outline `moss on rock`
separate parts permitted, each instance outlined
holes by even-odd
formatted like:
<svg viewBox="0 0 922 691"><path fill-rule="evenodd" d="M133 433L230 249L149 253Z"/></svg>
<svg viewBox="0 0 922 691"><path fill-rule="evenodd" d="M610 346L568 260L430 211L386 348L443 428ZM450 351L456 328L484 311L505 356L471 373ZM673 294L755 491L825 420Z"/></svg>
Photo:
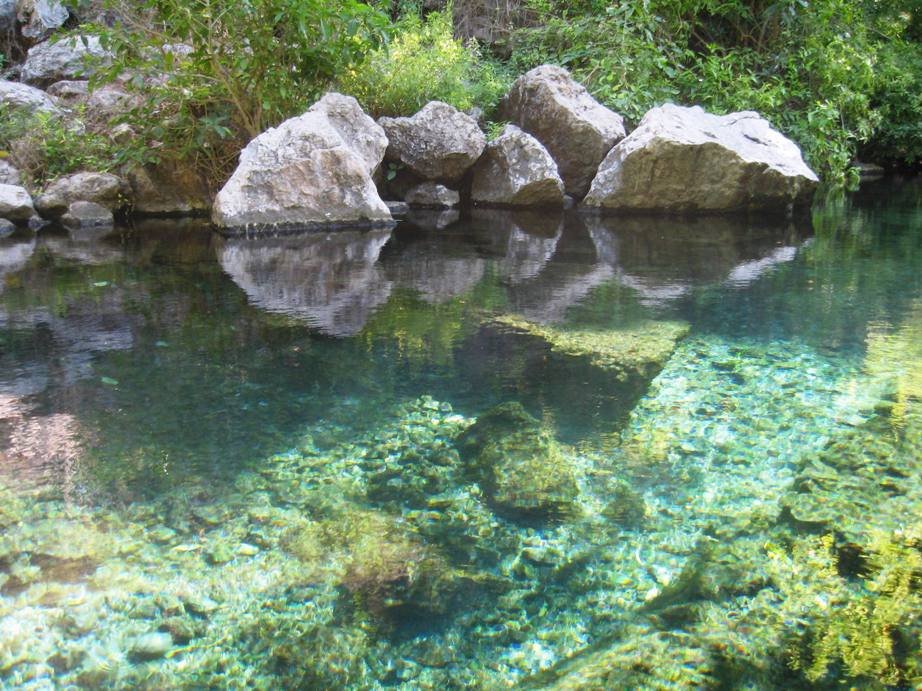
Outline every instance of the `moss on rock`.
<svg viewBox="0 0 922 691"><path fill-rule="evenodd" d="M460 436L457 442L470 472L479 483L491 503L498 512L513 518L558 518L574 513L579 490L574 469L563 448L554 438L550 431L544 428L515 401L494 407Z"/></svg>
<svg viewBox="0 0 922 691"><path fill-rule="evenodd" d="M690 332L688 323L671 321L643 321L628 327L602 330L577 329L573 330L532 322L516 316L507 315L496 318L495 322L514 331L538 338L546 342L554 352L567 357L588 358L592 365L615 374L618 379L624 381L637 376L651 379L660 371L675 349L678 342Z"/></svg>

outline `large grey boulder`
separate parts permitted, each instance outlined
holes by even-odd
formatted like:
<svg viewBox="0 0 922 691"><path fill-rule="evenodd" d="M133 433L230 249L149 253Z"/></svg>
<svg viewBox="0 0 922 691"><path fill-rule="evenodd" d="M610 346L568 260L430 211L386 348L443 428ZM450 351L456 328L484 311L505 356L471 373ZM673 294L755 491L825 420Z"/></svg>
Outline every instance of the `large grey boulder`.
<svg viewBox="0 0 922 691"><path fill-rule="evenodd" d="M634 132L614 148L603 162L584 202L587 206L615 210L665 211L686 213L719 212L745 210L782 210L808 202L819 179L804 162L798 146L772 128L766 120L754 112L739 112L723 116L711 115L699 107L684 107L668 104L648 111Z"/></svg>
<svg viewBox="0 0 922 691"><path fill-rule="evenodd" d="M114 220L113 212L98 203L84 201L76 201L69 205L67 211L61 218L61 223L70 228L92 228L113 226Z"/></svg>
<svg viewBox="0 0 922 691"><path fill-rule="evenodd" d="M0 184L13 185L17 186L21 184L21 176L19 170L5 160L0 159Z"/></svg>
<svg viewBox="0 0 922 691"><path fill-rule="evenodd" d="M31 113L40 112L52 113L56 114L60 112L53 99L41 90L25 84L10 81L0 80L0 104L8 106Z"/></svg>
<svg viewBox="0 0 922 691"><path fill-rule="evenodd" d="M22 26L21 32L24 37L33 41L38 41L48 37L57 29L64 25L69 17L69 11L60 0L19 0L15 3L19 22Z"/></svg>
<svg viewBox="0 0 922 691"><path fill-rule="evenodd" d="M483 155L474 168L472 176L471 199L475 204L519 206L563 206L564 186L553 158L537 139L511 124L505 127L500 136L488 144Z"/></svg>
<svg viewBox="0 0 922 691"><path fill-rule="evenodd" d="M89 76L95 71L94 62L99 61L105 63L113 56L101 46L99 37L94 35L84 35L66 38L59 41L42 43L30 48L21 69L21 81L38 85L47 85L62 80L68 80Z"/></svg>
<svg viewBox="0 0 922 691"><path fill-rule="evenodd" d="M82 172L59 178L49 185L43 193L36 198L35 203L36 208L42 216L54 218L66 213L71 203L79 201L94 202L112 210L125 206L129 190L127 183L121 178L109 173Z"/></svg>
<svg viewBox="0 0 922 691"><path fill-rule="evenodd" d="M339 134L345 143L351 148L366 162L369 174L373 176L383 160L388 143L384 130L369 116L364 112L355 98L334 92L327 93L308 110L312 112L318 112L326 116L332 126Z"/></svg>
<svg viewBox="0 0 922 691"><path fill-rule="evenodd" d="M433 100L411 117L380 118L379 123L384 129L388 139L387 158L404 164L414 173L426 180L435 180L449 183L458 182L480 157L486 145L486 138L472 117L443 102Z"/></svg>
<svg viewBox="0 0 922 691"><path fill-rule="evenodd" d="M531 70L517 79L503 103L503 111L507 118L538 139L548 150L556 162L567 193L580 198L586 194L599 164L614 145L626 135L622 117L597 102L582 85L575 81L565 69L551 65L542 65Z"/></svg>
<svg viewBox="0 0 922 691"><path fill-rule="evenodd" d="M369 161L349 145L323 112L309 111L261 134L242 151L237 169L215 198L211 217L216 225L233 228L255 225L281 226L292 225L378 223L392 221L391 213L379 196L369 171Z"/></svg>
<svg viewBox="0 0 922 691"><path fill-rule="evenodd" d="M32 199L28 192L22 187L14 185L0 184L0 218L4 218L12 221L25 221L35 215L35 210L33 206Z"/></svg>

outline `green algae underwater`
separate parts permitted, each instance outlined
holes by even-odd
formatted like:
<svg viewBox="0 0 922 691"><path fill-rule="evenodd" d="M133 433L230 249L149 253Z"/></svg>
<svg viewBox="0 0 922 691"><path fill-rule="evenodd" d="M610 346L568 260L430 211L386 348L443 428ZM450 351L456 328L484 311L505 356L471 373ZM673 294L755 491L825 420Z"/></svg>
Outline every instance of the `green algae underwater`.
<svg viewBox="0 0 922 691"><path fill-rule="evenodd" d="M610 219L518 213L416 214L392 231L344 232L246 242L219 238L190 221L141 222L110 234L24 233L0 241L0 688L531 688L535 689L820 688L919 688L922 680L922 192L918 182L889 181L819 207L810 221L778 224L724 219Z"/></svg>

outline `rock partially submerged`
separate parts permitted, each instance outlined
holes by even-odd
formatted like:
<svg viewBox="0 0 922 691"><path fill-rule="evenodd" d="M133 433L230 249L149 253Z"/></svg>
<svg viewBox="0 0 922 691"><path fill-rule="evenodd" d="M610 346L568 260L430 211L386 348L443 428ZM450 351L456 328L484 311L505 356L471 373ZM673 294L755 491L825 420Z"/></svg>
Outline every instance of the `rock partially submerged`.
<svg viewBox="0 0 922 691"><path fill-rule="evenodd" d="M316 104L317 109L288 120L253 139L242 152L237 169L215 198L212 215L215 224L232 230L250 226L277 228L335 224L372 225L392 222L390 211L380 197L372 179L373 147L367 143L377 140L380 128L368 118L366 122L351 121L349 127L323 112L344 104L338 98L334 104L330 99Z"/></svg>
<svg viewBox="0 0 922 691"><path fill-rule="evenodd" d="M387 159L406 165L413 172L426 180L434 180L452 183L459 181L480 157L486 144L486 139L474 118L441 101L431 101L412 117L380 118L379 123L385 130L388 140Z"/></svg>
<svg viewBox="0 0 922 691"><path fill-rule="evenodd" d="M35 201L35 206L43 216L55 218L66 213L70 205L79 201L96 203L110 210L115 210L125 205L129 189L127 183L119 177L110 173L81 172L56 179Z"/></svg>
<svg viewBox="0 0 922 691"><path fill-rule="evenodd" d="M405 202L411 207L423 208L446 209L452 208L458 205L460 201L459 193L441 184L429 181L421 183L410 189L405 196Z"/></svg>
<svg viewBox="0 0 922 691"><path fill-rule="evenodd" d="M108 227L113 225L114 221L113 213L105 207L97 203L85 201L78 201L70 204L66 212L61 218L62 224L70 228L85 228Z"/></svg>
<svg viewBox="0 0 922 691"><path fill-rule="evenodd" d="M503 316L496 319L496 323L517 332L541 339L549 345L552 351L568 357L587 358L592 365L613 373L621 381L637 376L650 380L657 374L674 351L678 342L689 333L689 325L683 322L663 321L645 321L628 327L608 330L571 330L529 321L513 316Z"/></svg>
<svg viewBox="0 0 922 691"><path fill-rule="evenodd" d="M564 186L553 158L537 139L510 123L496 139L489 143L473 171L471 199L476 204L515 206L562 206Z"/></svg>
<svg viewBox="0 0 922 691"><path fill-rule="evenodd" d="M13 221L26 221L35 214L35 210L33 206L32 199L28 192L22 187L14 185L0 184L0 218L7 219Z"/></svg>
<svg viewBox="0 0 922 691"><path fill-rule="evenodd" d="M810 201L818 179L805 163L797 146L770 126L766 120L754 112L742 112L721 116L709 114L699 107L683 107L667 104L647 112L636 130L611 150L601 165L584 202L586 206L609 210L662 211L682 213L721 212L749 210L785 210L793 206L802 206Z"/></svg>
<svg viewBox="0 0 922 691"><path fill-rule="evenodd" d="M599 165L614 144L626 135L621 116L598 103L583 86L574 80L564 68L542 64L517 79L505 100L503 110L506 116L524 130L538 139L548 150L556 162L567 193L580 198L586 194Z"/></svg>

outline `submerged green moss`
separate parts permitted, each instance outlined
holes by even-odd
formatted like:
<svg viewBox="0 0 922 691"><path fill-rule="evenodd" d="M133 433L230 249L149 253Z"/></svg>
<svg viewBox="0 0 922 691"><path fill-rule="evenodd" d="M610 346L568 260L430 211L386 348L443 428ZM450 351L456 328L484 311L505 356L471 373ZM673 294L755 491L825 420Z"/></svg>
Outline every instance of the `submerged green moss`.
<svg viewBox="0 0 922 691"><path fill-rule="evenodd" d="M647 378L655 376L675 350L676 344L688 334L690 328L687 323L671 321L645 321L623 328L604 330L572 330L536 323L510 315L495 318L496 323L512 330L538 338L546 342L554 352L567 357L588 358L592 365L613 373L622 380L637 376Z"/></svg>

